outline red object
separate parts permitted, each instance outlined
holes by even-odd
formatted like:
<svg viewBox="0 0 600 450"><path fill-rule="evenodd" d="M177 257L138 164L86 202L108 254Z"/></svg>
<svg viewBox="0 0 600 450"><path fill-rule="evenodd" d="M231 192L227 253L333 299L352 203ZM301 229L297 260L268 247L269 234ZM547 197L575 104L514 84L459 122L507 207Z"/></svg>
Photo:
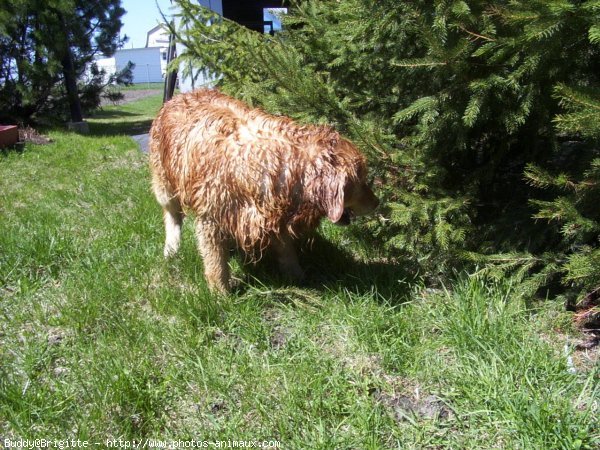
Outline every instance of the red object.
<svg viewBox="0 0 600 450"><path fill-rule="evenodd" d="M19 139L18 129L16 125L0 125L0 147L4 147L13 145L17 143Z"/></svg>

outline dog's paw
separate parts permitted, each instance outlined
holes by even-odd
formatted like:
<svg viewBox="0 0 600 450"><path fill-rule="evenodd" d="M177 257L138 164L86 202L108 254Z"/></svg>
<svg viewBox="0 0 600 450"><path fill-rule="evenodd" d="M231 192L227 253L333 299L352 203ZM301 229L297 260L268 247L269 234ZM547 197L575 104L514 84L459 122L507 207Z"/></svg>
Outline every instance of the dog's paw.
<svg viewBox="0 0 600 450"><path fill-rule="evenodd" d="M175 248L171 246L165 246L163 252L164 256L166 259L171 258L175 256L178 250L178 248Z"/></svg>

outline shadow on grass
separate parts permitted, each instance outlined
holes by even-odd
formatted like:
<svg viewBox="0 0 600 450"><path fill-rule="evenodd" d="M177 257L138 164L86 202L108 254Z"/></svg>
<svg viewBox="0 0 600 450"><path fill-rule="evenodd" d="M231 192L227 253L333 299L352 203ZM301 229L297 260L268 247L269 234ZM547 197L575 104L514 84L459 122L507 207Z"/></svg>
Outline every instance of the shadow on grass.
<svg viewBox="0 0 600 450"><path fill-rule="evenodd" d="M240 287L240 293L247 289L255 288L259 290L266 286L273 289L282 289L292 286L311 289L323 293L343 290L360 295L370 295L376 293L381 301L392 304L400 304L406 302L410 294L411 286L416 283L415 276L404 266L400 264L383 260L379 261L361 261L356 259L347 251L320 236L316 235L310 243L303 244L299 255L300 263L306 273L306 280L301 283L292 283L280 274L276 263L272 255L266 255L258 264L248 264L243 267L247 287Z"/></svg>
<svg viewBox="0 0 600 450"><path fill-rule="evenodd" d="M8 157L9 155L14 154L20 154L24 152L25 146L23 143L18 143L13 145L5 147L0 147L0 158Z"/></svg>
<svg viewBox="0 0 600 450"><path fill-rule="evenodd" d="M100 109L90 116L91 119L98 119L102 120L107 119L120 119L126 117L133 117L140 116L140 114L135 113L127 111L123 109Z"/></svg>
<svg viewBox="0 0 600 450"><path fill-rule="evenodd" d="M134 102L128 103L118 107L109 107L95 112L88 120L91 136L134 135L148 133L155 115L154 111L160 104L150 104L148 98L144 98Z"/></svg>
<svg viewBox="0 0 600 450"><path fill-rule="evenodd" d="M180 252L175 260L165 260L165 270L169 271L172 282L168 290L168 299L177 299L164 302L166 308L170 308L175 304L188 322L209 314L212 320L217 322L227 316L222 310L235 306L230 300L251 297L267 306L273 303L291 303L313 307L319 305L321 299L326 299L340 294L344 299L346 291L354 296L371 298L378 303L393 306L404 304L411 299L412 288L418 281L405 265L384 261L359 261L348 251L318 235L312 238L312 244L305 244L299 256L300 262L306 273L306 280L301 283L293 283L281 275L274 258L267 253L258 263L239 265L243 259L237 250L232 250L230 263L233 267L234 286L230 296L226 299L209 291L203 275L203 263L192 237L186 237ZM190 295L190 286L198 287L194 294Z"/></svg>
<svg viewBox="0 0 600 450"><path fill-rule="evenodd" d="M145 119L141 120L116 122L98 122L90 121L89 125L90 129L90 136L97 136L134 135L148 133L152 123L152 119Z"/></svg>

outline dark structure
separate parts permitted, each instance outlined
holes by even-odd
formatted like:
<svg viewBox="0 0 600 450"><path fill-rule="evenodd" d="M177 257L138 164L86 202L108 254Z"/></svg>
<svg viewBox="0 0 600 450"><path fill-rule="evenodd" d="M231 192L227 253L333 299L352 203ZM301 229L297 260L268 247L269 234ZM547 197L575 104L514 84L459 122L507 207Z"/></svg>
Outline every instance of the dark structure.
<svg viewBox="0 0 600 450"><path fill-rule="evenodd" d="M229 0L222 0L223 16L251 29L262 33L265 25L270 25L264 22L263 17L263 9L268 8L279 8L284 7L284 0L261 0L251 1Z"/></svg>
<svg viewBox="0 0 600 450"><path fill-rule="evenodd" d="M265 32L265 27L270 26L273 34L273 23L269 21L264 22L264 9L269 8L280 8L284 7L285 0L222 0L222 6L223 16L244 26L250 29L261 33ZM172 71L165 77L165 81L163 95L163 103L171 99L173 96L176 85L177 72ZM170 42L167 54L167 61L171 62L175 57L176 50L174 36L169 37Z"/></svg>

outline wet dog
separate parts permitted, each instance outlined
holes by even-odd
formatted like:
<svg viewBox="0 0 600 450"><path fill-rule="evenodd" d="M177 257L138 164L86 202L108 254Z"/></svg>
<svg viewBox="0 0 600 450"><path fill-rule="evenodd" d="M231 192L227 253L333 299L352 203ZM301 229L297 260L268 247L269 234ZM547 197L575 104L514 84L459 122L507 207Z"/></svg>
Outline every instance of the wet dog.
<svg viewBox="0 0 600 450"><path fill-rule="evenodd" d="M366 183L367 169L365 158L351 142L343 138L332 127L300 125L288 118L268 114L214 90L205 89L178 96L165 104L154 121L150 133L150 162L153 190L163 210L166 238L164 253L168 257L179 249L182 221L187 212L195 214L198 245L203 259L206 281L212 290L227 292L230 281L228 261L230 244L235 244L248 255L260 254L267 248L273 248L283 273L295 279L301 279L303 275L293 244L294 238L317 226L323 217L341 225L349 223L351 217L370 213L378 204L378 200Z"/></svg>

